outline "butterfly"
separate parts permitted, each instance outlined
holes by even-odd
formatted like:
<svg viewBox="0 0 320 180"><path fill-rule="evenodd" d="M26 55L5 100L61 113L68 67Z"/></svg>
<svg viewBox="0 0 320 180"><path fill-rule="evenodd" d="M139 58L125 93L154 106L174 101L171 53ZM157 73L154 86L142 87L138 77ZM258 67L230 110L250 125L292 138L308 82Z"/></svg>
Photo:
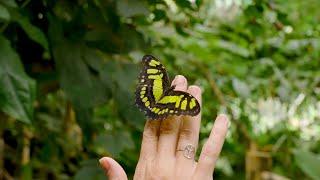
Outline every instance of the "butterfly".
<svg viewBox="0 0 320 180"><path fill-rule="evenodd" d="M151 119L163 119L171 115L187 115L194 116L200 113L200 105L196 98L190 94L186 92L174 90L175 86L172 86L165 68L160 62L160 61L151 55L145 55L142 59L142 68L139 77L139 82L135 94L136 96L135 103L141 111L145 112L146 116Z"/></svg>

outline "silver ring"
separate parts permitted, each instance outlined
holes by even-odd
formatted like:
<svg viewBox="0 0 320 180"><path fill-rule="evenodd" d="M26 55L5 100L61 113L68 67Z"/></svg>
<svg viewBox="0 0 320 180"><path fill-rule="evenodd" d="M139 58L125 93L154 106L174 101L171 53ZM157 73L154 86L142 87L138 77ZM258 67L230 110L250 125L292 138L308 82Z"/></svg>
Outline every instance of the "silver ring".
<svg viewBox="0 0 320 180"><path fill-rule="evenodd" d="M194 155L195 151L195 147L191 144L189 144L183 149L179 149L176 151L183 151L184 158L185 157L188 159L192 159Z"/></svg>

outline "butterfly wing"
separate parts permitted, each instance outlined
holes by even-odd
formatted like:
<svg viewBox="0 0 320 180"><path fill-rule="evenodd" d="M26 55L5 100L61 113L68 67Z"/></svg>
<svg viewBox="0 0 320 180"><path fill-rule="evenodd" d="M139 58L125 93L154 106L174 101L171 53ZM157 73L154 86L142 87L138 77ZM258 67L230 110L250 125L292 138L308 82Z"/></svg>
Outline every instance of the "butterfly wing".
<svg viewBox="0 0 320 180"><path fill-rule="evenodd" d="M197 115L200 111L200 105L196 98L194 97L190 94L186 92L174 90L170 91L157 102L157 105L161 107L165 107L164 110L160 110L160 115L187 115L193 116Z"/></svg>
<svg viewBox="0 0 320 180"><path fill-rule="evenodd" d="M164 67L160 62L159 60L154 57L150 55L145 55L142 59L142 69L139 76L139 83L136 92L136 104L139 108L141 110L145 112L146 112L147 116L151 118L155 116L153 112L151 111L155 106L157 101L159 101L162 96L163 96L165 91L169 88L170 88L169 79L166 71Z"/></svg>
<svg viewBox="0 0 320 180"><path fill-rule="evenodd" d="M136 103L140 110L144 111L149 119L163 119L170 115L189 115L193 116L197 115L200 111L200 105L198 101L193 96L188 93L181 91L174 91L170 86L170 82L166 71L163 65L154 57L150 55L143 56L142 63L143 67L141 72L139 76L139 83L136 92Z"/></svg>

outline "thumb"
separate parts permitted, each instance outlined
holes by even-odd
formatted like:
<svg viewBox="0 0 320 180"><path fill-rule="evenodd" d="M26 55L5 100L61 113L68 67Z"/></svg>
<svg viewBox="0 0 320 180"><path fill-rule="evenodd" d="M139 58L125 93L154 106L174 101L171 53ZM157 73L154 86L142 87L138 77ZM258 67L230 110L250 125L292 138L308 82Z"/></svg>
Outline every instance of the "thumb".
<svg viewBox="0 0 320 180"><path fill-rule="evenodd" d="M121 166L113 159L108 157L104 157L99 160L100 164L105 171L106 175L107 176L109 180L127 180L127 176L125 172Z"/></svg>

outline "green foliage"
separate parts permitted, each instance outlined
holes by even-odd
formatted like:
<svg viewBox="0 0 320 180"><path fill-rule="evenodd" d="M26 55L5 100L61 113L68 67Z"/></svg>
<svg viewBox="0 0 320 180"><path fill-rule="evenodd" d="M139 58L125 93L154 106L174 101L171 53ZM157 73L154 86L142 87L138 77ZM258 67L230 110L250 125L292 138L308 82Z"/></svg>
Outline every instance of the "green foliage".
<svg viewBox="0 0 320 180"><path fill-rule="evenodd" d="M319 0L301 0L286 1L274 0L232 1L228 4L221 1L197 0L160 1L146 0L95 0L67 1L61 0L23 1L7 0L0 3L0 152L6 152L4 157L0 156L0 171L4 170L6 176L17 178L27 177L35 179L99 179L103 179L103 173L98 166L98 158L108 155L117 159L132 177L138 158L142 132L145 120L143 115L134 105L134 91L139 69L139 62L144 54L152 54L160 59L172 77L177 74L184 74L191 84L200 85L203 91L203 118L200 137L202 146L212 127L212 118L222 112L229 114L232 120L229 134L216 170L216 178L244 178L247 172L245 168L245 156L251 144L255 144L269 154L273 163L267 170L293 179L318 178L319 162L315 156L305 151L319 153L320 131L320 99L320 49ZM307 151L296 150L302 147Z"/></svg>
<svg viewBox="0 0 320 180"><path fill-rule="evenodd" d="M0 90L0 107L2 111L6 113L20 121L28 123L32 122L33 116L33 103L35 100L35 82L25 73L19 57L16 52L12 49L9 41L2 36L0 36L0 54L3 54L0 58L0 84L2 88Z"/></svg>
<svg viewBox="0 0 320 180"><path fill-rule="evenodd" d="M312 153L301 150L296 150L294 153L296 161L299 167L310 177L314 179L320 179L320 169L319 165L320 165L320 157Z"/></svg>
<svg viewBox="0 0 320 180"><path fill-rule="evenodd" d="M3 20L9 21L11 17L9 12L8 12L7 8L1 5L0 6L0 18Z"/></svg>
<svg viewBox="0 0 320 180"><path fill-rule="evenodd" d="M104 180L106 179L105 175L102 169L100 168L96 159L91 159L93 160L88 160L82 163L82 167L78 172L76 176L73 178L76 180L85 180L89 179Z"/></svg>

